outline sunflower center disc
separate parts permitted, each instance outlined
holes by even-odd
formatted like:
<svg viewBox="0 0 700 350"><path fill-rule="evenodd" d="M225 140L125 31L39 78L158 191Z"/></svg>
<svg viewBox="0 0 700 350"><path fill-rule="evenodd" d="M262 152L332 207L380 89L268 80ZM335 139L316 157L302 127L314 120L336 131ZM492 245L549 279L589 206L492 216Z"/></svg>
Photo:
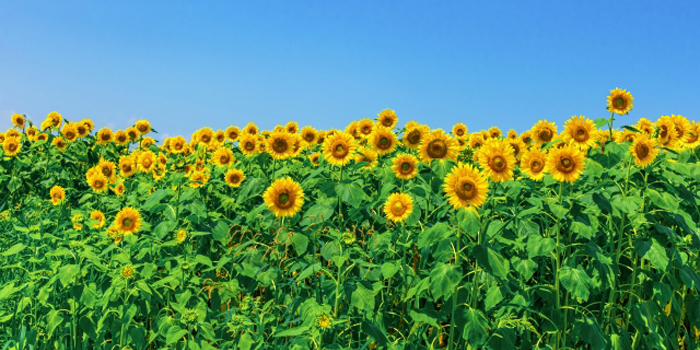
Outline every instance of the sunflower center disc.
<svg viewBox="0 0 700 350"><path fill-rule="evenodd" d="M392 122L393 121L389 118L384 118L382 122L383 125L388 127L391 126Z"/></svg>
<svg viewBox="0 0 700 350"><path fill-rule="evenodd" d="M18 146L13 143L12 142L9 146L9 148L10 152L14 152L16 149L17 147Z"/></svg>
<svg viewBox="0 0 700 350"><path fill-rule="evenodd" d="M132 220L128 218L127 218L123 220L123 224L126 228L130 228L132 223Z"/></svg>
<svg viewBox="0 0 700 350"><path fill-rule="evenodd" d="M464 183L463 188L465 192L469 192L471 191L473 187L471 183Z"/></svg>
<svg viewBox="0 0 700 350"><path fill-rule="evenodd" d="M399 213L403 212L404 208L404 207L403 203L397 201L397 202L394 203L392 207L393 212L398 214Z"/></svg>
<svg viewBox="0 0 700 350"><path fill-rule="evenodd" d="M552 135L552 133L548 130L542 130L539 135L541 139L545 141L549 141L551 139Z"/></svg>
<svg viewBox="0 0 700 350"><path fill-rule="evenodd" d="M417 144L420 142L421 136L420 132L416 130L413 130L408 134L407 139L411 144Z"/></svg>
<svg viewBox="0 0 700 350"><path fill-rule="evenodd" d="M285 193L284 193L279 196L279 202L282 204L286 204L289 200L289 195Z"/></svg>
<svg viewBox="0 0 700 350"><path fill-rule="evenodd" d="M411 167L408 163L403 163L401 167L401 169L405 172L409 171Z"/></svg>
<svg viewBox="0 0 700 350"><path fill-rule="evenodd" d="M573 161L570 157L566 157L562 159L560 163L562 167L566 172L570 172L572 169L573 165Z"/></svg>
<svg viewBox="0 0 700 350"><path fill-rule="evenodd" d="M428 150L428 155L432 158L443 158L446 156L447 152L446 144L441 140L435 140L430 143Z"/></svg>
<svg viewBox="0 0 700 350"><path fill-rule="evenodd" d="M305 140L310 142L311 141L313 140L313 135L311 134L306 134L305 139Z"/></svg>
<svg viewBox="0 0 700 350"><path fill-rule="evenodd" d="M532 166L531 167L535 172L539 172L542 168L542 164L536 160L532 162Z"/></svg>
<svg viewBox="0 0 700 350"><path fill-rule="evenodd" d="M615 103L616 107L621 108L619 107L623 107L624 103L624 99L620 97L619 97L615 99Z"/></svg>
<svg viewBox="0 0 700 350"><path fill-rule="evenodd" d="M645 158L649 153L649 149L647 146L647 145L642 144L638 144L636 147L636 151L640 159L641 158Z"/></svg>
<svg viewBox="0 0 700 350"><path fill-rule="evenodd" d="M382 146L386 146L389 142L387 138L383 137L380 141L380 143Z"/></svg>
<svg viewBox="0 0 700 350"><path fill-rule="evenodd" d="M103 186L103 184L100 180L96 180L95 183L95 187L98 188L102 188Z"/></svg>
<svg viewBox="0 0 700 350"><path fill-rule="evenodd" d="M501 171L502 170L505 168L505 161L503 157L501 156L497 156L493 159L493 163L496 169L497 170Z"/></svg>

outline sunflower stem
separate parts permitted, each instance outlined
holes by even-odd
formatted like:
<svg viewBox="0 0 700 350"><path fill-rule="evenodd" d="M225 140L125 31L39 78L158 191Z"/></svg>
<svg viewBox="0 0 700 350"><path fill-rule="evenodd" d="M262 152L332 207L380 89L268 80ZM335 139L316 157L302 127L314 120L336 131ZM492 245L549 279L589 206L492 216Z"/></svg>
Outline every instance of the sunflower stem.
<svg viewBox="0 0 700 350"><path fill-rule="evenodd" d="M450 321L449 346L449 350L455 349L454 345L455 327L455 318L457 306L457 296L459 287L459 283L455 287L454 292L452 298L452 311ZM461 236L461 225L457 222L455 214L455 221L458 227L456 239L455 262L455 266L459 267L460 263Z"/></svg>
<svg viewBox="0 0 700 350"><path fill-rule="evenodd" d="M611 112L611 115L609 123L609 129L610 137L609 141L612 141L613 139L613 128L614 116L614 112Z"/></svg>

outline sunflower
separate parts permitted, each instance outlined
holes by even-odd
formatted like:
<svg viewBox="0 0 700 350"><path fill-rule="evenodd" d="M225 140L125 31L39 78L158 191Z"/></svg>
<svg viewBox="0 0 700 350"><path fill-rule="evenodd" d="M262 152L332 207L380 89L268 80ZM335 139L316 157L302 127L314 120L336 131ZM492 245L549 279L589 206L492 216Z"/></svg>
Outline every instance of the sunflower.
<svg viewBox="0 0 700 350"><path fill-rule="evenodd" d="M120 155L119 165L120 173L122 177L128 177L134 174L138 170L136 162L135 163L134 158L128 155Z"/></svg>
<svg viewBox="0 0 700 350"><path fill-rule="evenodd" d="M536 181L541 180L545 174L544 170L546 162L547 156L539 147L533 147L523 153L520 163L521 170L530 178Z"/></svg>
<svg viewBox="0 0 700 350"><path fill-rule="evenodd" d="M42 141L47 141L48 139L48 134L46 133L40 133L36 136L36 140L37 142Z"/></svg>
<svg viewBox="0 0 700 350"><path fill-rule="evenodd" d="M119 196L124 194L125 192L125 187L123 183L120 183L116 185L112 190L115 194Z"/></svg>
<svg viewBox="0 0 700 350"><path fill-rule="evenodd" d="M113 134L111 129L107 127L102 127L104 128L99 129L96 136L96 144L100 145L104 145L110 142L112 142L113 138Z"/></svg>
<svg viewBox="0 0 700 350"><path fill-rule="evenodd" d="M32 142L36 140L36 137L38 133L38 129L36 127L32 126L29 127L25 129L27 130L25 132L29 141Z"/></svg>
<svg viewBox="0 0 700 350"><path fill-rule="evenodd" d="M240 137L239 142L239 147L242 153L247 156L251 156L257 153L258 147L258 141L259 141L257 136L248 134L245 134Z"/></svg>
<svg viewBox="0 0 700 350"><path fill-rule="evenodd" d="M678 139L677 131L674 123L671 117L665 116L661 116L655 125L658 130L658 140L660 147L673 148Z"/></svg>
<svg viewBox="0 0 700 350"><path fill-rule="evenodd" d="M429 165L433 159L441 160L450 159L455 159L458 147L456 141L450 137L441 129L435 129L425 136L419 148L421 159L424 163Z"/></svg>
<svg viewBox="0 0 700 350"><path fill-rule="evenodd" d="M258 128L256 124L252 122L250 122L244 127L243 131L245 134L252 135L257 135L258 133Z"/></svg>
<svg viewBox="0 0 700 350"><path fill-rule="evenodd" d="M266 142L266 138L267 134L262 134L262 133L257 135L258 142L257 143L258 149L257 147L257 152L260 153L264 153L266 150L267 146Z"/></svg>
<svg viewBox="0 0 700 350"><path fill-rule="evenodd" d="M407 194L403 193L392 193L387 199L384 205L384 212L389 220L396 222L401 222L405 220L410 216L413 211L413 200L411 196Z"/></svg>
<svg viewBox="0 0 700 350"><path fill-rule="evenodd" d="M659 151L657 147L657 141L651 138L648 134L641 133L638 134L633 143L629 148L634 157L635 163L637 167L646 167L652 163Z"/></svg>
<svg viewBox="0 0 700 350"><path fill-rule="evenodd" d="M90 174L87 178L88 185L92 188L95 193L101 193L105 191L108 187L108 180L101 172L97 171Z"/></svg>
<svg viewBox="0 0 700 350"><path fill-rule="evenodd" d="M365 118L358 122L358 129L360 133L361 134L366 138L372 133L375 127L375 122L369 118Z"/></svg>
<svg viewBox="0 0 700 350"><path fill-rule="evenodd" d="M278 124L273 128L273 132L279 132L286 131L284 127L284 126ZM270 133L266 130L264 130L260 133L266 135Z"/></svg>
<svg viewBox="0 0 700 350"><path fill-rule="evenodd" d="M504 182L512 179L516 161L513 148L506 142L498 139L490 139L477 151L476 156L479 163L484 170L484 174L489 177L494 181L499 182Z"/></svg>
<svg viewBox="0 0 700 350"><path fill-rule="evenodd" d="M56 129L60 128L61 125L63 120L61 114L55 111L53 111L48 114L47 118L43 124L42 122L42 129L50 128L52 129Z"/></svg>
<svg viewBox="0 0 700 350"><path fill-rule="evenodd" d="M635 128L641 132L646 133L650 135L652 135L654 131L654 124L649 120L645 118L640 118L638 122L636 123Z"/></svg>
<svg viewBox="0 0 700 350"><path fill-rule="evenodd" d="M200 188L208 183L209 177L209 173L208 168L205 168L201 170L197 170L192 173L190 177L190 187L193 188Z"/></svg>
<svg viewBox="0 0 700 350"><path fill-rule="evenodd" d="M167 168L166 166L161 164L162 163L156 163L156 164L153 168L152 173L154 180L158 181L164 178L167 172Z"/></svg>
<svg viewBox="0 0 700 350"><path fill-rule="evenodd" d="M398 123L398 118L394 110L390 109L385 109L376 115L378 115L378 124L379 124L384 127L391 129L395 127Z"/></svg>
<svg viewBox="0 0 700 350"><path fill-rule="evenodd" d="M409 148L414 149L419 147L426 134L430 131L428 127L423 125L413 125L410 127L407 126L405 131L403 134L402 141L405 146Z"/></svg>
<svg viewBox="0 0 700 350"><path fill-rule="evenodd" d="M509 129L509 130L507 134L507 138L510 139L518 139L518 135L516 130L514 129Z"/></svg>
<svg viewBox="0 0 700 350"><path fill-rule="evenodd" d="M360 133L359 128L359 124L357 121L353 121L345 128L345 132L346 132L353 136L354 139L359 141L359 140L363 139L363 135Z"/></svg>
<svg viewBox="0 0 700 350"><path fill-rule="evenodd" d="M388 128L381 126L377 126L374 130L372 134L368 137L368 141L371 146L376 153L381 154L385 154L390 153L394 150L398 143L398 139L396 135Z"/></svg>
<svg viewBox="0 0 700 350"><path fill-rule="evenodd" d="M400 153L395 156L392 161L393 165L391 168L395 175L399 178L405 180L409 180L413 178L417 175L418 171L417 167L419 162L418 158L413 155L406 153Z"/></svg>
<svg viewBox="0 0 700 350"><path fill-rule="evenodd" d="M289 133L285 131L273 131L270 136L266 141L266 150L270 155L273 159L280 160L290 157L293 150L293 141Z"/></svg>
<svg viewBox="0 0 700 350"><path fill-rule="evenodd" d="M230 142L237 142L240 134L240 130L239 127L235 126L230 126L225 129L225 133L226 137Z"/></svg>
<svg viewBox="0 0 700 350"><path fill-rule="evenodd" d="M300 134L296 133L298 134L287 134L290 136L291 140L291 146L292 144L290 156L291 158L295 158L300 155L303 150L304 150L304 146L305 146Z"/></svg>
<svg viewBox="0 0 700 350"><path fill-rule="evenodd" d="M65 200L66 196L65 191L62 187L55 185L50 190L50 197L53 205L56 206L60 204Z"/></svg>
<svg viewBox="0 0 700 350"><path fill-rule="evenodd" d="M594 136L597 131L597 129L591 120L587 119L582 116L572 116L565 124L564 130L561 136L563 141L577 146L584 152L595 145L596 140Z"/></svg>
<svg viewBox="0 0 700 350"><path fill-rule="evenodd" d="M226 140L226 135L224 131L220 129L218 129L214 134L214 140L219 144L223 144Z"/></svg>
<svg viewBox="0 0 700 350"><path fill-rule="evenodd" d="M316 143L316 140L318 136L317 131L314 127L310 126L306 126L302 128L301 133L301 137L304 143L308 145L312 145Z"/></svg>
<svg viewBox="0 0 700 350"><path fill-rule="evenodd" d="M85 126L88 130L88 133L92 131L93 130L95 126L93 121L89 119L84 119L82 120L81 120L80 124Z"/></svg>
<svg viewBox="0 0 700 350"><path fill-rule="evenodd" d="M611 90L610 96L608 96L608 104L607 109L611 112L621 115L628 114L633 107L633 98L631 94L625 90L617 88Z"/></svg>
<svg viewBox="0 0 700 350"><path fill-rule="evenodd" d="M478 207L484 204L486 200L488 191L488 182L485 176L479 172L477 168L470 164L466 164L459 162L444 179L444 189L445 195L448 199L449 203L456 209L470 207Z"/></svg>
<svg viewBox="0 0 700 350"><path fill-rule="evenodd" d="M82 138L88 135L90 130L89 130L88 126L81 122L77 122L79 123L73 123L77 132L77 136L78 138Z"/></svg>
<svg viewBox="0 0 700 350"><path fill-rule="evenodd" d="M151 125L149 121L145 120L140 120L135 123L135 127L140 134L146 134L150 132L151 130Z"/></svg>
<svg viewBox="0 0 700 350"><path fill-rule="evenodd" d="M625 129L621 131L617 130L614 131L614 138L615 142L620 143L629 142L633 142L636 137L638 133L635 132L627 129Z"/></svg>
<svg viewBox="0 0 700 350"><path fill-rule="evenodd" d="M195 140L195 144L202 144L206 146L207 146L211 143L214 138L214 132L212 128L208 127L203 127L201 128L195 132L196 137Z"/></svg>
<svg viewBox="0 0 700 350"><path fill-rule="evenodd" d="M138 170L144 173L148 173L152 171L156 163L157 163L156 156L152 151L145 151L132 157L137 160L137 164Z"/></svg>
<svg viewBox="0 0 700 350"><path fill-rule="evenodd" d="M687 119L682 116L678 115L678 116L672 114L671 118L674 124L677 134L677 140L675 144L675 149L680 149L684 147L689 137L688 131L690 127L690 123Z"/></svg>
<svg viewBox="0 0 700 350"><path fill-rule="evenodd" d="M61 130L61 132L66 140L67 142L71 142L75 141L78 137L78 133L73 123L66 123Z"/></svg>
<svg viewBox="0 0 700 350"><path fill-rule="evenodd" d="M528 148L525 144L521 139L516 137L517 138L506 138L505 141L508 144L513 148L514 154L516 161L521 159L523 152Z"/></svg>
<svg viewBox="0 0 700 350"><path fill-rule="evenodd" d="M330 328L331 324L332 324L332 320L327 314L323 314L319 316L318 316L316 321L320 328L323 330Z"/></svg>
<svg viewBox="0 0 700 350"><path fill-rule="evenodd" d="M4 132L0 132L0 145L3 144L6 138L6 136Z"/></svg>
<svg viewBox="0 0 700 350"><path fill-rule="evenodd" d="M532 136L535 143L539 145L550 142L556 138L557 132L557 127L555 123L545 121L540 121L532 127L530 131Z"/></svg>
<svg viewBox="0 0 700 350"><path fill-rule="evenodd" d="M327 135L327 131L321 130L319 130L317 134L316 144L322 145L325 141L325 139Z"/></svg>
<svg viewBox="0 0 700 350"><path fill-rule="evenodd" d="M285 128L288 133L295 134L299 132L299 126L297 122L291 121L285 125Z"/></svg>
<svg viewBox="0 0 700 350"><path fill-rule="evenodd" d="M231 169L226 172L226 173L224 177L226 184L230 186L231 187L236 188L240 186L242 182L245 178L245 175L242 170L238 169Z"/></svg>
<svg viewBox="0 0 700 350"><path fill-rule="evenodd" d="M22 145L17 138L11 137L13 138L8 138L2 143L3 149L4 152L6 156L13 156L19 153L22 147Z"/></svg>
<svg viewBox="0 0 700 350"><path fill-rule="evenodd" d="M469 135L469 147L474 150L476 150L480 148L485 142L485 141L484 137L480 134L476 133L472 133L474 134Z"/></svg>
<svg viewBox="0 0 700 350"><path fill-rule="evenodd" d="M54 137L52 141L52 143L55 147L57 149L60 151L65 151L67 148L67 144L65 140L61 137Z"/></svg>
<svg viewBox="0 0 700 350"><path fill-rule="evenodd" d="M452 133L455 138L463 139L467 137L468 133L468 129L466 125L463 123L457 123L455 124L454 124L452 129Z"/></svg>
<svg viewBox="0 0 700 350"><path fill-rule="evenodd" d="M117 130L114 135L114 141L119 145L124 146L129 144L129 137L127 133L123 130Z"/></svg>
<svg viewBox="0 0 700 350"><path fill-rule="evenodd" d="M313 166L318 167L320 164L320 159L321 153L317 152L314 152L308 156L308 158Z"/></svg>
<svg viewBox="0 0 700 350"><path fill-rule="evenodd" d="M337 166L346 166L352 159L357 146L353 136L345 132L337 132L327 137L322 146L325 159L329 164Z"/></svg>
<svg viewBox="0 0 700 350"><path fill-rule="evenodd" d="M531 144L532 143L531 130L530 132L529 130L524 132L520 135L520 139L527 145Z"/></svg>
<svg viewBox="0 0 700 350"><path fill-rule="evenodd" d="M185 138L180 135L170 139L170 149L173 153L180 154L178 153L183 153L187 144Z"/></svg>
<svg viewBox="0 0 700 350"><path fill-rule="evenodd" d="M133 277L134 271L133 267L131 265L127 265L122 268L121 273L122 277L123 277L126 279L130 279Z"/></svg>
<svg viewBox="0 0 700 350"><path fill-rule="evenodd" d="M273 213L277 217L292 216L299 212L304 202L304 193L300 184L296 182L289 177L283 177L285 178L276 179L262 196L267 206Z"/></svg>
<svg viewBox="0 0 700 350"><path fill-rule="evenodd" d="M92 219L96 221L92 225L92 227L97 228L101 228L104 226L105 222L105 218L104 214L100 211L99 210L95 210L91 212L90 217Z"/></svg>
<svg viewBox="0 0 700 350"><path fill-rule="evenodd" d="M378 164L378 160L377 153L370 148L366 147L360 147L357 151L355 158L355 163L365 162L369 163L361 168L363 170L370 170L374 168Z"/></svg>
<svg viewBox="0 0 700 350"><path fill-rule="evenodd" d="M552 148L549 152L544 170L553 175L553 178L561 182L565 181L572 182L579 178L583 172L585 167L585 155L578 148L571 145L567 145L561 148Z"/></svg>
<svg viewBox="0 0 700 350"><path fill-rule="evenodd" d="M178 243L182 243L186 240L187 236L187 231L183 229L181 229L177 231L176 236L176 240Z"/></svg>
<svg viewBox="0 0 700 350"><path fill-rule="evenodd" d="M233 164L234 161L236 160L231 149L224 147L219 147L216 151L212 153L211 158L213 163L218 166L222 166L227 167Z"/></svg>
<svg viewBox="0 0 700 350"><path fill-rule="evenodd" d="M25 117L21 115L16 113L11 116L11 118L12 124L16 127L23 129L25 125Z"/></svg>
<svg viewBox="0 0 700 350"><path fill-rule="evenodd" d="M502 136L502 132L501 129L495 126L488 128L488 133L490 138L498 138Z"/></svg>
<svg viewBox="0 0 700 350"><path fill-rule="evenodd" d="M685 148L693 149L700 145L700 123L694 122L694 121L690 123L690 126L688 132L688 139L686 143L685 144Z"/></svg>

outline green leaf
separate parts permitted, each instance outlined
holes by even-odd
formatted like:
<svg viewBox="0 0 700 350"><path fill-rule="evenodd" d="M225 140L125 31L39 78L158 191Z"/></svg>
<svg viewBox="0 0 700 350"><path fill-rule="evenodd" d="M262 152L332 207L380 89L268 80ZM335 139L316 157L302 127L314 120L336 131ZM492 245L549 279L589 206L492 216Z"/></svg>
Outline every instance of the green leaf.
<svg viewBox="0 0 700 350"><path fill-rule="evenodd" d="M1 300L5 299L18 290L14 286L14 282L13 282L9 284L8 284L0 290L0 300Z"/></svg>
<svg viewBox="0 0 700 350"><path fill-rule="evenodd" d="M212 237L216 240L222 243L227 243L227 241L229 230L229 225L225 222L223 221L219 221L216 226L212 229Z"/></svg>
<svg viewBox="0 0 700 350"><path fill-rule="evenodd" d="M382 265L381 270L382 274L384 277L384 279L388 279L395 275L398 271L400 267L396 264L391 262L386 262Z"/></svg>
<svg viewBox="0 0 700 350"><path fill-rule="evenodd" d="M311 327L305 326L300 326L302 327L297 327L289 329L284 330L276 334L275 333L275 337L286 337L299 336L307 332L310 328Z"/></svg>
<svg viewBox="0 0 700 350"><path fill-rule="evenodd" d="M339 198L344 202L349 204L354 207L358 207L361 203L366 197L365 193L360 185L354 182L346 183L347 182L342 182L335 185L335 191Z"/></svg>
<svg viewBox="0 0 700 350"><path fill-rule="evenodd" d="M689 288L697 290L700 290L700 277L697 272L693 271L695 270L689 266L685 265L680 270L680 277L684 284Z"/></svg>
<svg viewBox="0 0 700 350"><path fill-rule="evenodd" d="M679 208L679 202L677 198L670 194L665 192L659 192L653 189L647 189L645 192L653 204L663 209L665 209L671 212L676 212Z"/></svg>
<svg viewBox="0 0 700 350"><path fill-rule="evenodd" d="M463 277L462 271L461 267L456 266L453 264L438 263L437 266L432 269L430 273L430 287L435 299L438 299L444 296L447 298L454 293L455 288L459 283Z"/></svg>
<svg viewBox="0 0 700 350"><path fill-rule="evenodd" d="M590 291L593 286L593 281L582 268L574 268L567 266L563 266L560 271L560 282L571 294L581 301L587 301L590 295Z"/></svg>
<svg viewBox="0 0 700 350"><path fill-rule="evenodd" d="M593 193L592 196L593 201L596 203L603 213L608 214L612 213L612 206L610 202L606 197L599 193Z"/></svg>
<svg viewBox="0 0 700 350"><path fill-rule="evenodd" d="M166 345L168 345L180 340L181 339L185 336L188 332L177 325L172 325L168 330L166 334Z"/></svg>
<svg viewBox="0 0 700 350"><path fill-rule="evenodd" d="M488 320L481 310L469 308L465 312L464 316L466 321L464 326L463 337L473 348L478 348L480 344L484 342L488 335L487 332Z"/></svg>
<svg viewBox="0 0 700 350"><path fill-rule="evenodd" d="M369 320L364 319L361 327L362 331L368 335L376 341L379 347L386 347L388 340L384 332L374 323Z"/></svg>
<svg viewBox="0 0 700 350"><path fill-rule="evenodd" d="M494 285L489 288L487 292L487 296L484 303L487 312L494 307L504 299L503 295L499 286L498 285Z"/></svg>
<svg viewBox="0 0 700 350"><path fill-rule="evenodd" d="M447 224L443 223L438 223L433 226L419 233L418 236L417 247L420 249L427 246L431 246L437 242L441 241L448 237L451 233Z"/></svg>
<svg viewBox="0 0 700 350"><path fill-rule="evenodd" d="M59 315L59 310L54 309L49 312L47 316L48 322L48 337L46 338L51 338L53 333L58 326L62 323L63 319L63 317Z"/></svg>
<svg viewBox="0 0 700 350"><path fill-rule="evenodd" d="M21 243L18 243L14 245L7 250L2 253L2 256L10 256L18 253L25 248L26 248L26 245Z"/></svg>
<svg viewBox="0 0 700 350"><path fill-rule="evenodd" d="M483 266L486 271L493 275L502 279L506 279L508 275L510 267L510 263L499 253L487 246L483 245L479 245L474 248L474 253L479 264Z"/></svg>
<svg viewBox="0 0 700 350"><path fill-rule="evenodd" d="M64 287L70 284L73 279L80 271L80 266L73 264L65 265L60 268L58 273L59 279L61 283Z"/></svg>
<svg viewBox="0 0 700 350"><path fill-rule="evenodd" d="M666 253L666 250L656 239L652 238L651 240L647 240L639 239L635 240L634 245L636 251L639 256L650 261L656 268L662 271L666 271L669 263L669 259Z"/></svg>
<svg viewBox="0 0 700 350"><path fill-rule="evenodd" d="M432 310L416 310L414 309L409 312L410 317L416 322L423 323L430 325L434 327L439 327L437 319L439 318L439 314Z"/></svg>
<svg viewBox="0 0 700 350"><path fill-rule="evenodd" d="M522 259L516 256L516 257L511 258L511 263L515 271L521 275L525 281L528 281L534 274L538 266L536 262L530 259Z"/></svg>
<svg viewBox="0 0 700 350"><path fill-rule="evenodd" d="M480 228L480 221L479 217L477 213L473 211L464 209L457 210L457 221L461 226L462 230L472 237L476 237Z"/></svg>
<svg viewBox="0 0 700 350"><path fill-rule="evenodd" d="M160 203L160 201L168 195L168 190L160 189L156 191L149 195L141 207L141 209L151 212L151 211L156 205Z"/></svg>
<svg viewBox="0 0 700 350"><path fill-rule="evenodd" d="M309 239L306 235L299 233L294 232L292 236L291 241L294 248L298 256L302 256L306 251L309 243Z"/></svg>
<svg viewBox="0 0 700 350"><path fill-rule="evenodd" d="M306 226L312 224L320 224L323 222L327 222L331 220L335 211L336 206L332 205L327 202L322 202L314 205L309 208L304 214L301 224Z"/></svg>
<svg viewBox="0 0 700 350"><path fill-rule="evenodd" d="M556 249L556 241L552 238L545 238L539 235L533 235L528 237L527 246L528 258L531 259L535 257L543 256L547 256Z"/></svg>
<svg viewBox="0 0 700 350"><path fill-rule="evenodd" d="M495 221L491 221L488 226L487 231L487 236L490 238L497 234L501 233L504 227L506 226L507 222Z"/></svg>
<svg viewBox="0 0 700 350"><path fill-rule="evenodd" d="M604 126L609 124L609 119L603 118L597 118L594 122L596 128L600 128Z"/></svg>
<svg viewBox="0 0 700 350"><path fill-rule="evenodd" d="M588 317L583 320L579 320L575 323L573 332L571 333L576 334L576 338L584 341L590 344L592 349L605 349L607 344L606 337L600 327L594 319Z"/></svg>
<svg viewBox="0 0 700 350"><path fill-rule="evenodd" d="M354 290L351 296L351 305L356 307L362 310L369 311L373 311L375 304L375 298L372 290L368 289L361 283L357 283Z"/></svg>

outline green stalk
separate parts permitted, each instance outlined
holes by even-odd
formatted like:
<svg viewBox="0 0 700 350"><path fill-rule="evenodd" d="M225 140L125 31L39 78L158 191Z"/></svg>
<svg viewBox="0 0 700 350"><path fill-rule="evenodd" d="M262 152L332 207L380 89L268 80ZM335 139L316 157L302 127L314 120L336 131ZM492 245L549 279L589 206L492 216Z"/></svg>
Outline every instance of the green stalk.
<svg viewBox="0 0 700 350"><path fill-rule="evenodd" d="M556 302L557 310L561 311L561 304L560 281L561 259L561 242L560 244L561 228L560 223L557 219L556 228L556 245L555 268L555 282ZM558 330L557 335L556 349L560 349L559 345L562 335L562 330ZM563 182L560 182L559 195L559 204L561 205L562 201L563 187Z"/></svg>
<svg viewBox="0 0 700 350"><path fill-rule="evenodd" d="M615 253L615 258L614 262L618 265L618 271L619 269L619 262L622 250L622 244L624 232L626 215L621 214L621 223L618 228L617 237L617 245ZM629 175L632 161L631 158L628 162L626 178L625 189L623 194L626 200L628 194L629 180ZM617 284L615 285L609 296L608 304L611 305L613 303L618 290ZM608 320L613 323L615 322L616 312L615 308L611 307L608 311ZM619 282L618 285L622 285Z"/></svg>
<svg viewBox="0 0 700 350"><path fill-rule="evenodd" d="M455 323L455 317L457 306L457 299L459 284L457 284L454 290L453 297L452 310L450 322L449 345L449 350L454 349ZM455 256L455 264L458 268L460 264L461 234L461 226L458 222L457 225L458 228L457 233L456 247Z"/></svg>

